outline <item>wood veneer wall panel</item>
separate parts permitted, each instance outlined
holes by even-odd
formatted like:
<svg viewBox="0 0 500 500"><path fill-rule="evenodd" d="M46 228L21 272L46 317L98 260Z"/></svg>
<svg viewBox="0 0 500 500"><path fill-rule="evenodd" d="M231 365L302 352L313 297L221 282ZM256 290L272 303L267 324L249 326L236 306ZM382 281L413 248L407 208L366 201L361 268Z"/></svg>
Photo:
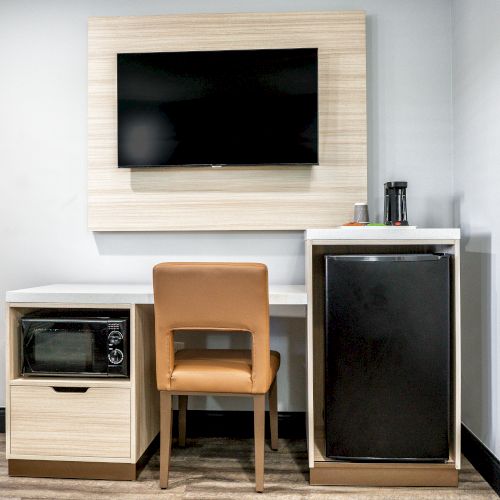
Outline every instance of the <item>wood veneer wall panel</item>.
<svg viewBox="0 0 500 500"><path fill-rule="evenodd" d="M339 225L351 217L353 202L366 200L367 189L366 75L365 16L363 12L317 12L311 13L176 15L168 16L90 18L88 46L88 225L91 230L216 230L299 229ZM146 52L289 48L318 48L319 86L319 166L188 168L184 167L118 169L117 164L117 133L116 54L122 52Z"/></svg>

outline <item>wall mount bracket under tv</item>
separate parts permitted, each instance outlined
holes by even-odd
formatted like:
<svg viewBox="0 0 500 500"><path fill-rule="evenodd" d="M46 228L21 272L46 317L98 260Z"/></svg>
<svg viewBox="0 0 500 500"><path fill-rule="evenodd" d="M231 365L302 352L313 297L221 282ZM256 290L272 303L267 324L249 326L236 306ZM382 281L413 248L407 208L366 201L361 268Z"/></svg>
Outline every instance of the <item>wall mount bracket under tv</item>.
<svg viewBox="0 0 500 500"><path fill-rule="evenodd" d="M117 53L118 143L118 167L259 165L318 165L318 52L316 48L233 50L142 53Z"/></svg>

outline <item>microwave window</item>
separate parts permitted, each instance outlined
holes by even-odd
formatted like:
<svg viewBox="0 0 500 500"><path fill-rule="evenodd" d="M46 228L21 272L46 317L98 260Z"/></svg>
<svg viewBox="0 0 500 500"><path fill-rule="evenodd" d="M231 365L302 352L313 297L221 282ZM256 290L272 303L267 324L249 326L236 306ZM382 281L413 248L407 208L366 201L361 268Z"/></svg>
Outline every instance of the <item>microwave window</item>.
<svg viewBox="0 0 500 500"><path fill-rule="evenodd" d="M40 370L52 370L57 367L57 371L71 372L78 371L90 371L93 360L93 335L91 331L80 330L68 332L64 330L53 330L47 332L43 335L36 335L34 338L34 359L36 364Z"/></svg>
<svg viewBox="0 0 500 500"><path fill-rule="evenodd" d="M53 322L45 320L39 320L25 325L24 330L23 352L24 360L24 373L43 374L73 374L77 375L88 374L107 374L107 324L100 322Z"/></svg>

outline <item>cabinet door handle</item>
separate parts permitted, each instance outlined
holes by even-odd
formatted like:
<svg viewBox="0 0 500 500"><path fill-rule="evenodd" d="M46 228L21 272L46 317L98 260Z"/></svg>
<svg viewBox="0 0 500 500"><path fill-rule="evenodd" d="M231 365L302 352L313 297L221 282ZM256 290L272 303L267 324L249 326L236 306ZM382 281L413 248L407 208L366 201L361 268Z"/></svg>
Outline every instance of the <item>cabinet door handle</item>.
<svg viewBox="0 0 500 500"><path fill-rule="evenodd" d="M89 387L73 387L57 386L53 386L52 388L55 392L62 393L85 393L88 391Z"/></svg>

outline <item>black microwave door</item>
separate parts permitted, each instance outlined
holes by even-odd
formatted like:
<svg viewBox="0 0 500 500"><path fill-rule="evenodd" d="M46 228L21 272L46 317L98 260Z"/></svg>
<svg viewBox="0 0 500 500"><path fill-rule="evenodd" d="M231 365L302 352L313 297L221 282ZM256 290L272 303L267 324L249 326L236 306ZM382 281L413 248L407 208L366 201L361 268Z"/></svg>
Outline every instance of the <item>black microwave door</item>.
<svg viewBox="0 0 500 500"><path fill-rule="evenodd" d="M107 374L107 324L103 322L81 322L68 320L58 321L44 319L43 321L23 321L23 372L29 374L49 374L53 375L76 374Z"/></svg>

